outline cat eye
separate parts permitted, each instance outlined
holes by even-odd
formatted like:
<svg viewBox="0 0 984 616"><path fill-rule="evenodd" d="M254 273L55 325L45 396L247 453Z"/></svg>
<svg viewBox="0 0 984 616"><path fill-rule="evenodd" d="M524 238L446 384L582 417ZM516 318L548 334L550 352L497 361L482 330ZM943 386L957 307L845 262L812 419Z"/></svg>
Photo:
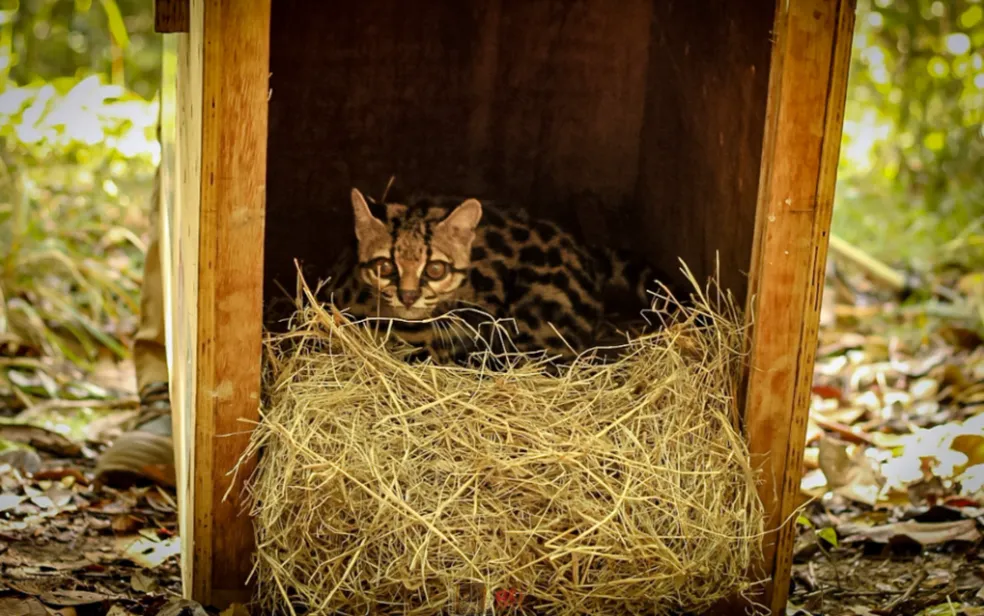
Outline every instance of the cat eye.
<svg viewBox="0 0 984 616"><path fill-rule="evenodd" d="M380 258L370 263L370 269L376 272L379 277L389 277L393 275L395 269L393 263L388 259Z"/></svg>
<svg viewBox="0 0 984 616"><path fill-rule="evenodd" d="M425 276L433 280L438 280L444 278L448 271L448 264L440 261L430 261L425 268Z"/></svg>

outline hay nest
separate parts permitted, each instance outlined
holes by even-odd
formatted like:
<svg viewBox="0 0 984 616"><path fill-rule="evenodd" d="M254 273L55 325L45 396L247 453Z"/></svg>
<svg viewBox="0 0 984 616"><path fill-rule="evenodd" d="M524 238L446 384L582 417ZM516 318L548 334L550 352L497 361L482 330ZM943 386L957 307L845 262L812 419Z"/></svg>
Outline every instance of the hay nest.
<svg viewBox="0 0 984 616"><path fill-rule="evenodd" d="M309 291L289 334L271 336L262 418L246 456L262 454L250 486L257 544L257 600L272 613L292 613L297 605L310 614L474 614L519 605L524 613L577 614L639 613L660 614L700 608L749 588L746 572L758 553L763 521L745 443L733 427L742 330L731 299L717 292L712 303L706 290L664 330L625 342L621 358L609 364L578 361L557 375L533 361L503 371L406 363L363 323L348 323L334 308L317 305Z"/></svg>

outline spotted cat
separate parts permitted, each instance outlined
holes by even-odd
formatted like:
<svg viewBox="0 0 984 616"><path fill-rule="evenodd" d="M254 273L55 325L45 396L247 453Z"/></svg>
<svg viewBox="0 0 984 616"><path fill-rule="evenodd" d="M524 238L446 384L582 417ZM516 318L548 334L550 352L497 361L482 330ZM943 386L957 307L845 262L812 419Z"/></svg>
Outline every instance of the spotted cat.
<svg viewBox="0 0 984 616"><path fill-rule="evenodd" d="M609 307L606 298L629 295L639 312L650 307L652 297L647 292L657 278L655 269L610 250L585 247L551 221L533 219L523 211L506 213L472 198L461 200L422 198L404 203L375 204L381 215L375 216L363 195L355 188L351 192L357 246L355 262L336 271L336 283L331 290L334 303L358 318L381 317L394 319L394 329L400 337L441 361L460 360L463 352L473 350L462 333L442 330L440 324L426 319L464 308L474 308L499 319L511 319L515 327L506 340L499 341L499 351L542 352L566 361L595 344Z"/></svg>

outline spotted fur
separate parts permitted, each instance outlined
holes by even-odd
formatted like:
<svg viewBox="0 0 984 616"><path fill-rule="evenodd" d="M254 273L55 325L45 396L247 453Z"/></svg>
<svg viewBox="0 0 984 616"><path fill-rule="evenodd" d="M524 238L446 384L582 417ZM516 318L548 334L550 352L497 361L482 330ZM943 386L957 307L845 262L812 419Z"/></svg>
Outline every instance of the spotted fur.
<svg viewBox="0 0 984 616"><path fill-rule="evenodd" d="M619 294L631 296L640 311L649 307L651 299L645 288L652 288L657 273L650 267L613 250L585 247L554 223L532 218L522 211L506 213L474 199L454 200L419 199L408 204L394 203L377 204L378 217L358 190L351 191L358 251L354 263L348 262L335 272L336 283L331 289L333 301L357 318L380 317L393 319L394 330L400 337L442 361L461 358L462 353L475 349L467 342L470 332L479 331L487 339L498 340L497 351L543 352L566 360L597 343L597 338L608 311L605 299ZM446 323L434 322L433 317L471 307L499 319L509 319L515 326L506 341L493 335L487 323L465 320L473 329L455 331Z"/></svg>

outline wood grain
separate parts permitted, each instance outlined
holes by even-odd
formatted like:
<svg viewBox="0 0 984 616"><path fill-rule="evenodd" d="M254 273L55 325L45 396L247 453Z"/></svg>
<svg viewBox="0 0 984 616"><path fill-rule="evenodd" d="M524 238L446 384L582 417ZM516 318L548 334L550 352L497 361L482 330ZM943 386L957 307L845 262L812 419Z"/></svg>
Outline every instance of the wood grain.
<svg viewBox="0 0 984 616"><path fill-rule="evenodd" d="M258 418L262 323L263 246L265 213L269 21L270 0L192 0L188 33L166 41L169 53L177 46L176 58L165 53L164 116L162 135L167 182L176 186L167 208L169 333L178 470L184 594L205 604L220 606L249 596L246 582L252 566L253 536L251 521L241 510L242 481L252 468L242 468L234 485L230 474L249 440L248 423ZM174 148L165 145L173 134Z"/></svg>
<svg viewBox="0 0 984 616"><path fill-rule="evenodd" d="M194 479L194 543L192 597L219 606L246 596L254 544L251 521L241 510L242 481L251 471L251 464L241 469L234 486L229 475L249 440L249 422L258 420L262 329L262 301L269 59L270 0L193 0L192 7L202 3L204 66L203 72L201 206L200 211L197 367Z"/></svg>
<svg viewBox="0 0 984 616"><path fill-rule="evenodd" d="M154 25L156 33L188 33L190 29L190 0L154 0Z"/></svg>
<svg viewBox="0 0 984 616"><path fill-rule="evenodd" d="M197 324L199 216L201 188L202 70L201 22L199 13L193 28L194 34L165 35L162 68L161 157L162 263L165 297L165 326L167 343L179 510L179 530L182 541L181 561L183 588L191 589L194 527L193 473L197 354Z"/></svg>
<svg viewBox="0 0 984 616"><path fill-rule="evenodd" d="M764 603L776 614L784 614L788 592L795 527L789 521L797 504L808 413L836 172L840 145L854 18L854 0L791 0L779 3L769 89L769 101L752 265L749 308L754 324L750 338L750 361L745 408L746 430L755 465L764 472L759 494L766 507L768 536L760 571L773 579L765 589Z"/></svg>
<svg viewBox="0 0 984 616"><path fill-rule="evenodd" d="M746 288L754 227L766 106L771 45L770 30L774 22L775 0L745 0L739 4L725 0L671 0L654 2L645 122L642 139L637 201L632 228L637 230L639 244L650 243L649 254L666 272L677 274L681 257L698 276L713 274L718 253L721 265L721 282L742 300Z"/></svg>

